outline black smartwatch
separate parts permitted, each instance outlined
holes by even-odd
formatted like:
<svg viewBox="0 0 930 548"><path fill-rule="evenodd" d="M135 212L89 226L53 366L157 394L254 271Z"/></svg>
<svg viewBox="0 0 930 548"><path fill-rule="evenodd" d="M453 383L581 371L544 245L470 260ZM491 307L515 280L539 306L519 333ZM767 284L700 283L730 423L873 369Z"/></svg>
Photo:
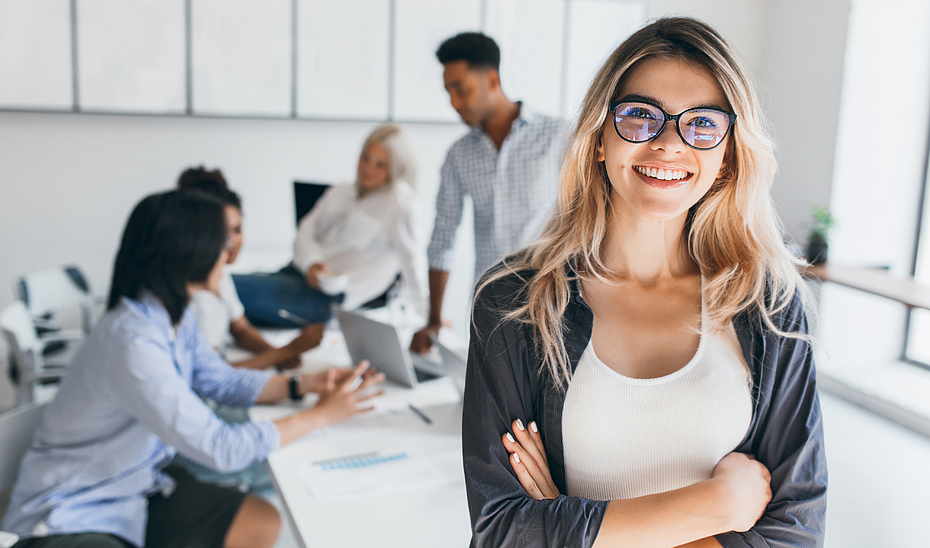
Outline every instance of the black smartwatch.
<svg viewBox="0 0 930 548"><path fill-rule="evenodd" d="M300 373L296 373L291 375L289 380L288 387L288 392L290 400L297 402L302 401L303 397L299 390L300 385L301 375Z"/></svg>

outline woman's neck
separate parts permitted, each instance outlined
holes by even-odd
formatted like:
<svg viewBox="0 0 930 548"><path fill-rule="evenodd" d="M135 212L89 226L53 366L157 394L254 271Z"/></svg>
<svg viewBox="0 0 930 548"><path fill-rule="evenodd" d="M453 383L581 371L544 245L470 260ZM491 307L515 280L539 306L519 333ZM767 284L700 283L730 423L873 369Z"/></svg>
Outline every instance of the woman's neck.
<svg viewBox="0 0 930 548"><path fill-rule="evenodd" d="M692 275L699 272L699 268L690 256L684 236L684 227L687 214L668 220L647 219L635 213L620 211L615 207L612 212L611 229L605 241L602 255L610 271L615 277L645 285L651 285L666 279Z"/></svg>

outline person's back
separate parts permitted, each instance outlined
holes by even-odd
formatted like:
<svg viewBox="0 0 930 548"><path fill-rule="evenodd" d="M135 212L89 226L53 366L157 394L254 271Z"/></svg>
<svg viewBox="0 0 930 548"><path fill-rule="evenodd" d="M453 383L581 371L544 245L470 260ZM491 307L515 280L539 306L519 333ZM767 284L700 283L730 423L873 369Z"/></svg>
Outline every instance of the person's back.
<svg viewBox="0 0 930 548"><path fill-rule="evenodd" d="M79 531L90 530L125 535L129 516L144 515L147 493L170 485L169 477L156 470L170 460L177 451L157 435L172 418L154 416L158 409L167 414L172 409L195 413L175 420L177 426L197 424L209 431L209 408L184 406L181 400L195 396L189 391L175 392L170 385L193 382L196 343L202 343L190 309L185 314L175 334L164 308L149 293L138 301L123 298L118 306L104 314L77 354L54 400L48 405L31 447L24 458L4 527L23 536L38 531L60 534L78 531L71 527L80 523ZM167 435L172 442L197 459L217 464L207 444L195 445L197 438ZM155 363L144 358L154 350L173 353L178 369L151 367ZM135 534L144 536L144 521L137 520ZM247 456L241 462L229 463L236 468L255 459ZM161 406L146 405L162 399Z"/></svg>

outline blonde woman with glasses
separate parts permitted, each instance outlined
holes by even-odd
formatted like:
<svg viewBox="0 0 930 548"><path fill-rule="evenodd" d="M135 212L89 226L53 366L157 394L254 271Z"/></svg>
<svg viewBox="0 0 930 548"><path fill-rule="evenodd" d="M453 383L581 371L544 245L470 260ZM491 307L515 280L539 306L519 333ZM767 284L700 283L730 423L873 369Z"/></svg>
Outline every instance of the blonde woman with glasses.
<svg viewBox="0 0 930 548"><path fill-rule="evenodd" d="M557 209L539 240L488 272L476 291L465 397L463 437L466 479L475 546L695 547L820 546L823 541L827 476L820 409L803 304L806 295L797 260L788 252L769 192L776 169L773 148L753 84L734 52L712 28L691 18L667 18L647 25L622 43L601 68L585 98L562 173Z"/></svg>

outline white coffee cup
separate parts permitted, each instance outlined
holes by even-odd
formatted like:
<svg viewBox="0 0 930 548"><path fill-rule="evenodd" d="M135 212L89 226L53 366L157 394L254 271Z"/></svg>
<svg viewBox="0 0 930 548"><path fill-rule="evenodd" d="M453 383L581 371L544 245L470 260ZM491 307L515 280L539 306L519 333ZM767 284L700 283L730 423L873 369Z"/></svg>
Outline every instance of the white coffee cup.
<svg viewBox="0 0 930 548"><path fill-rule="evenodd" d="M319 274L317 277L320 287L320 291L328 295L337 295L344 292L346 290L349 280L347 275L343 274L333 274Z"/></svg>

